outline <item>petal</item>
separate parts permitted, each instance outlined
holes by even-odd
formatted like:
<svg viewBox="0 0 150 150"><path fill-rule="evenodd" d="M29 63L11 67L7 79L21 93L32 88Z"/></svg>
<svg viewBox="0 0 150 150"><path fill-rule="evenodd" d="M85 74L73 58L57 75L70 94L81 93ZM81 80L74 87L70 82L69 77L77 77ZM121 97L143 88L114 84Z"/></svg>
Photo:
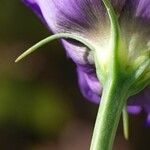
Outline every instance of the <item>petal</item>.
<svg viewBox="0 0 150 150"><path fill-rule="evenodd" d="M122 13L126 14L126 16L131 17L127 19L133 18L131 19L139 17L139 18L143 18L147 19L145 18L150 18L150 1L148 0L125 0L123 4L124 6L123 10L122 8L123 12ZM119 2L117 0L113 0L115 1Z"/></svg>
<svg viewBox="0 0 150 150"><path fill-rule="evenodd" d="M146 23L150 23L150 1L148 0L126 0L126 3L125 1L124 6L120 15L120 20L123 20L123 23L126 27L126 25L130 26L129 25L133 26L134 24L134 26L133 30L137 25L139 27L140 25L140 30L143 30L143 24ZM142 23L142 27L141 25Z"/></svg>
<svg viewBox="0 0 150 150"><path fill-rule="evenodd" d="M75 63L83 65L90 64L94 64L93 52L91 51L86 47L85 47L79 43L73 43L73 44L65 40L61 40L63 41L63 44L67 52L67 54L71 59L72 57L72 59Z"/></svg>
<svg viewBox="0 0 150 150"><path fill-rule="evenodd" d="M97 46L104 47L105 43L108 43L110 36L110 24L109 20L108 15L104 6L101 0L72 0L31 0L26 0L24 1L34 9L33 4L33 3L37 5L39 8L46 23L50 30L54 32L54 33L63 32L67 32L77 34L83 37L88 39L93 45ZM37 10L33 10L36 11L37 13Z"/></svg>
<svg viewBox="0 0 150 150"><path fill-rule="evenodd" d="M127 106L127 111L132 114L139 114L142 110L143 109L139 106Z"/></svg>
<svg viewBox="0 0 150 150"><path fill-rule="evenodd" d="M149 114L150 112L150 86L146 88L142 91L136 95L129 98L128 105L131 106L141 106L139 107L143 108L144 111Z"/></svg>
<svg viewBox="0 0 150 150"><path fill-rule="evenodd" d="M100 99L100 95L102 90L102 88L99 82L95 76L95 74L92 74L89 72L91 68L90 67L88 68L80 66L77 66L78 80L81 91L84 97L92 101L92 102L99 103Z"/></svg>
<svg viewBox="0 0 150 150"><path fill-rule="evenodd" d="M25 5L31 8L40 19L45 22L45 21L40 8L39 7L35 2L34 0L22 0Z"/></svg>
<svg viewBox="0 0 150 150"><path fill-rule="evenodd" d="M109 39L108 33L109 31L108 26L109 22L107 14L105 9L102 4L102 1L98 0L92 0L94 1L88 0L43 0L24 0L24 2L32 8L33 8L37 15L38 14L42 19L43 20L44 19L46 23L50 30L54 32L69 32L77 34L86 38L90 40L90 42L96 43L99 45L104 45L104 43L108 43L108 37ZM82 46L75 43L65 42L65 40L63 40L64 45L67 51L69 57L71 57L74 61L75 62L81 64L93 64L94 62L93 55L87 48ZM36 7L34 6L38 6L38 10Z"/></svg>
<svg viewBox="0 0 150 150"><path fill-rule="evenodd" d="M83 33L88 31L87 30L95 29L97 32L97 28L100 28L96 25L100 22L104 21L105 16L104 9L102 6L101 1L97 0L92 0L94 1L88 0L58 0L32 0L26 0L25 2L29 4L29 5L33 5L33 3L39 6L40 9L44 18L51 29L55 32L63 32L65 31L79 32Z"/></svg>
<svg viewBox="0 0 150 150"><path fill-rule="evenodd" d="M137 6L136 15L137 16L139 16L143 18L146 18L150 19L150 1L148 0L137 0L139 1Z"/></svg>
<svg viewBox="0 0 150 150"><path fill-rule="evenodd" d="M150 127L150 113L148 113L146 118L144 126L145 125L146 127Z"/></svg>

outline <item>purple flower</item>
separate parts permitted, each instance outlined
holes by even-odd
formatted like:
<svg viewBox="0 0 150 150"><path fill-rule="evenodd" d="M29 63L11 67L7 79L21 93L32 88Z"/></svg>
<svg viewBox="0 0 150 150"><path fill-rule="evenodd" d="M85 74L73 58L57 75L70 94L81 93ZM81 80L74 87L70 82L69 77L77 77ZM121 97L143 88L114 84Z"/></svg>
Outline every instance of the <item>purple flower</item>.
<svg viewBox="0 0 150 150"><path fill-rule="evenodd" d="M109 36L109 21L108 16L102 1L98 0L24 0L25 4L32 8L35 13L41 18L43 22L47 24L48 28L55 33L63 32L70 33L74 33L81 36L86 38L96 45L100 45L104 50L107 49L107 44ZM132 51L136 51L138 55L146 50L150 50L150 0L111 0L113 6L118 17L119 23L121 28L121 32L123 39L124 47L130 51L131 51L131 55L129 57L129 62L134 60L138 56L132 55ZM86 47L74 41L62 40L64 46L66 50L68 56L76 63L77 67L77 72L81 91L86 98L94 102L98 103L100 99L102 88L101 84L96 76L96 72L93 53ZM128 102L128 112L133 113L139 113L143 108L148 114L148 120L150 123L150 87L148 87L136 95L131 97Z"/></svg>

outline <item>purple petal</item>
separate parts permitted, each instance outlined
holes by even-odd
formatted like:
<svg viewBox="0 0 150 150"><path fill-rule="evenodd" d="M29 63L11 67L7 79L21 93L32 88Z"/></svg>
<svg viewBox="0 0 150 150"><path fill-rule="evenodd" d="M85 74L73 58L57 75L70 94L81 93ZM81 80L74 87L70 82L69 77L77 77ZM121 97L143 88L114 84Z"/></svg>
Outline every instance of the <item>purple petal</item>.
<svg viewBox="0 0 150 150"><path fill-rule="evenodd" d="M150 19L150 1L148 0L137 0L139 1L137 6L136 15L137 16L139 17L140 15L140 17Z"/></svg>
<svg viewBox="0 0 150 150"><path fill-rule="evenodd" d="M132 114L139 114L142 110L143 109L139 106L127 106L127 111Z"/></svg>
<svg viewBox="0 0 150 150"><path fill-rule="evenodd" d="M128 103L129 106L139 106L144 109L147 113L150 113L150 86L144 89L144 90L137 94L129 98Z"/></svg>
<svg viewBox="0 0 150 150"><path fill-rule="evenodd" d="M54 32L69 32L77 34L86 38L88 37L91 42L96 43L107 43L103 41L105 40L109 37L105 37L109 33L105 33L109 31L105 29L108 23L109 23L108 19L107 14L105 11L105 9L102 5L102 1L96 0L90 1L92 0L43 0L24 0L25 3L33 9L40 18L44 19L49 28ZM94 62L93 58L93 54L85 47L74 44L69 42L65 42L65 40L63 40L64 45L67 51L69 57L73 59L75 63L84 64L88 63L89 64L93 64Z"/></svg>
<svg viewBox="0 0 150 150"><path fill-rule="evenodd" d="M145 121L145 125L146 127L150 127L150 112L149 115L148 113Z"/></svg>
<svg viewBox="0 0 150 150"><path fill-rule="evenodd" d="M79 32L83 33L88 31L92 29L98 31L96 30L100 27L97 26L98 23L104 21L105 16L104 10L101 3L103 3L101 1L97 0L89 1L91 0L58 0L33 0L25 0L26 4L27 2L29 6L34 4L38 5L41 11L44 18L51 29L55 32L67 32L65 31L71 32L69 31L75 32Z"/></svg>
<svg viewBox="0 0 150 150"><path fill-rule="evenodd" d="M35 2L34 0L22 0L25 5L31 8L40 19L45 22L45 21L40 8Z"/></svg>
<svg viewBox="0 0 150 150"><path fill-rule="evenodd" d="M88 64L94 64L93 52L88 49L88 48L83 46L80 44L73 44L67 41L63 40L63 44L66 50L69 57L72 58L73 61L77 64L85 65Z"/></svg>
<svg viewBox="0 0 150 150"><path fill-rule="evenodd" d="M134 18L138 18L136 17L142 18L149 19L150 15L150 1L148 0L124 0L124 2L120 5L124 5L125 6L121 7L124 12L124 15L126 15L131 18L133 19ZM119 6L120 6L119 1L121 0L114 0L118 5ZM122 13L121 11L120 13Z"/></svg>
<svg viewBox="0 0 150 150"><path fill-rule="evenodd" d="M86 68L85 66L85 68L81 66L77 66L78 79L81 91L85 98L86 98L96 103L99 103L100 99L100 94L102 90L102 88L96 76L94 75L96 74L91 74L91 71L89 71L93 68L88 67L90 68Z"/></svg>

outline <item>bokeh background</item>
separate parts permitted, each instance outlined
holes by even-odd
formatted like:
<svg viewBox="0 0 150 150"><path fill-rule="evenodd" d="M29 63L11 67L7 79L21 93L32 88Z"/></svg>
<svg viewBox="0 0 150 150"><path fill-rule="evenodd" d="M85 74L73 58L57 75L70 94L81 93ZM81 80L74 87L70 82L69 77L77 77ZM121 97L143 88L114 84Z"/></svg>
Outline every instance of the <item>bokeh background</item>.
<svg viewBox="0 0 150 150"><path fill-rule="evenodd" d="M14 63L15 58L24 51L38 41L51 34L47 29L32 12L32 11L23 5L20 0L11 0L13 1L0 0L0 150L88 150L89 146L97 110L98 106L84 99L79 90L77 82L75 66L70 59L67 58L64 50L59 41L53 42L41 48L31 56L18 63ZM124 140L122 132L122 122L120 122L114 147L114 150L146 150L150 149L150 145L149 141L150 137L150 128L144 124L145 115L143 112L142 114L135 116L130 115L130 139L128 142Z"/></svg>

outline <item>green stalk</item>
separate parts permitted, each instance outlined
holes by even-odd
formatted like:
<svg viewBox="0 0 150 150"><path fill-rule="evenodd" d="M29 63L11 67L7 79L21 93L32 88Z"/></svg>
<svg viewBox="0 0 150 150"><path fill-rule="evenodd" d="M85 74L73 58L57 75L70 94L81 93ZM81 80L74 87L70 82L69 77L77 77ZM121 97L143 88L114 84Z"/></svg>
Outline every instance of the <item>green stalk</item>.
<svg viewBox="0 0 150 150"><path fill-rule="evenodd" d="M120 118L122 111L128 97L129 81L125 82L126 81L124 76L120 71L118 55L119 45L119 38L120 40L119 34L120 28L119 30L119 25L117 17L113 8L111 4L110 0L102 0L106 8L107 12L108 13L111 25L111 57L109 58L112 62L108 65L109 69L108 67L107 77L103 86L103 90L102 97L98 112L94 130L91 145L90 150L112 150L112 148L116 132ZM97 75L100 78L99 76L100 72L98 71L101 66L97 57L95 60L96 61ZM95 54L98 53L98 49Z"/></svg>
<svg viewBox="0 0 150 150"><path fill-rule="evenodd" d="M128 140L129 138L129 116L127 110L127 106L125 105L122 111L123 125L123 130L125 139Z"/></svg>
<svg viewBox="0 0 150 150"><path fill-rule="evenodd" d="M103 93L100 106L98 112L95 126L92 139L90 150L112 150L112 148L116 132L120 118L122 111L123 108L126 102L128 95L128 85L125 84L127 83L123 83L123 80L119 80L115 81L112 80L106 83L108 84L105 86L104 87Z"/></svg>

